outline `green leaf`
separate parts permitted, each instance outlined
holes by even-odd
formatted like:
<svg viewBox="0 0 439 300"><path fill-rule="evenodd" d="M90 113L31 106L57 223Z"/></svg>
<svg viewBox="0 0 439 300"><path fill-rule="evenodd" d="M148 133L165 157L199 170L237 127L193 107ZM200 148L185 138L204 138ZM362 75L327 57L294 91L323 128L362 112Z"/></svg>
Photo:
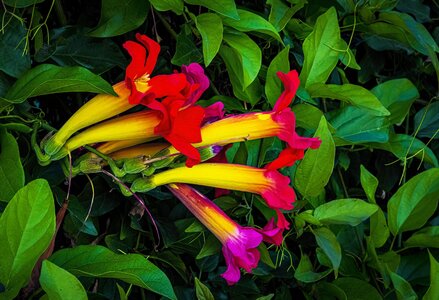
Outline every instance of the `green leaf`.
<svg viewBox="0 0 439 300"><path fill-rule="evenodd" d="M431 254L429 251L430 265L430 285L428 289L423 298L423 300L434 300L439 298L439 264Z"/></svg>
<svg viewBox="0 0 439 300"><path fill-rule="evenodd" d="M218 52L222 42L223 36L223 24L221 18L217 15L213 13L206 13L199 15L195 18L196 26L202 37L203 49L203 53L204 63L206 67L209 65Z"/></svg>
<svg viewBox="0 0 439 300"><path fill-rule="evenodd" d="M205 241L205 242L202 248L196 257L196 259L201 259L205 257L213 255L219 252L221 248L221 244L215 236L211 234L209 234Z"/></svg>
<svg viewBox="0 0 439 300"><path fill-rule="evenodd" d="M184 4L182 0L149 0L149 2L153 5L154 9L158 10L159 11L167 11L171 10L175 13L179 15L183 13Z"/></svg>
<svg viewBox="0 0 439 300"><path fill-rule="evenodd" d="M202 283L196 276L195 278L195 282L196 296L198 300L214 300L214 297L207 286Z"/></svg>
<svg viewBox="0 0 439 300"><path fill-rule="evenodd" d="M79 300L84 299L88 299L87 294L84 288L78 279L70 273L47 260L44 260L42 264L41 273L39 280L40 284L43 289L47 294L50 300L60 300L77 299Z"/></svg>
<svg viewBox="0 0 439 300"><path fill-rule="evenodd" d="M268 250L266 245L264 243L260 243L258 247L258 251L260 252L260 260L267 265L272 268L275 269L276 267L271 258Z"/></svg>
<svg viewBox="0 0 439 300"><path fill-rule="evenodd" d="M381 102L390 112L389 120L391 124L396 124L400 125L403 121L407 115L413 102L420 97L419 93L415 85L409 80L405 78L395 79L387 81L374 87L371 91Z"/></svg>
<svg viewBox="0 0 439 300"><path fill-rule="evenodd" d="M23 286L27 283L30 278L32 270L43 252L47 249L55 232L55 217L54 200L49 186L46 180L42 179L38 179L29 183L24 187L18 191L6 207L0 219L0 282L5 288L5 292L0 295L6 299L15 297Z"/></svg>
<svg viewBox="0 0 439 300"><path fill-rule="evenodd" d="M294 276L297 280L302 281L300 282L310 283L318 281L326 276L331 273L330 269L320 273L317 273L313 271L313 267L311 262L308 256L307 255L302 253L302 255L298 266L295 271Z"/></svg>
<svg viewBox="0 0 439 300"><path fill-rule="evenodd" d="M271 6L269 17L269 22L275 27L278 32L284 29L284 28L291 19L296 12L303 8L306 3L306 0L302 0L291 2L295 4L290 7L284 4L282 0L267 0L266 3Z"/></svg>
<svg viewBox="0 0 439 300"><path fill-rule="evenodd" d="M318 108L309 104L303 103L295 105L291 108L294 113L296 117L296 126L303 128L307 130L313 131L317 130L321 119L324 113ZM329 130L332 131L333 127L328 123Z"/></svg>
<svg viewBox="0 0 439 300"><path fill-rule="evenodd" d="M364 110L353 106L348 106L336 111L331 112L332 117L330 122L336 131L334 136L334 140L337 146L349 144L357 144L371 142L383 143L388 141L389 137L389 125L385 117L375 116Z"/></svg>
<svg viewBox="0 0 439 300"><path fill-rule="evenodd" d="M404 246L407 247L426 247L439 248L439 226L430 226L428 227L422 228L422 229L416 232L408 239L404 242Z"/></svg>
<svg viewBox="0 0 439 300"><path fill-rule="evenodd" d="M239 99L254 105L259 101L262 94L262 87L257 77L248 88L243 88L241 81L243 71L242 70L242 62L241 58L237 52L229 47L222 45L219 52L226 65L226 66L233 89L234 95Z"/></svg>
<svg viewBox="0 0 439 300"><path fill-rule="evenodd" d="M331 7L322 15L318 17L313 31L305 40L303 44L304 60L302 71L300 75L301 82L306 88L311 85L317 83L325 83L338 62L339 52L337 50L339 46L340 34L340 29L338 23L337 14L335 8Z"/></svg>
<svg viewBox="0 0 439 300"><path fill-rule="evenodd" d="M81 66L86 68L96 74L100 74L105 72L116 66L124 69L126 60L120 49L114 42L109 39L101 39L88 37L78 33L70 35L66 34L61 37L54 38L50 45L45 45L38 51L34 57L36 61L43 62L49 59L53 59L60 67L69 66Z"/></svg>
<svg viewBox="0 0 439 300"><path fill-rule="evenodd" d="M328 182L333 171L335 155L335 146L325 118L323 116L320 121L319 126L314 136L319 138L322 142L318 149L309 149L307 150L303 159L299 164L296 171L295 180L295 186L305 198L318 196L322 191Z"/></svg>
<svg viewBox="0 0 439 300"><path fill-rule="evenodd" d="M135 29L142 25L146 19L149 9L148 1L142 0L129 0L125 1L111 0L102 0L101 16L98 24L89 34L90 36L101 37L110 37L120 35Z"/></svg>
<svg viewBox="0 0 439 300"><path fill-rule="evenodd" d="M280 52L274 57L269 66L267 72L265 88L265 93L269 103L273 107L277 100L281 94L283 89L283 86L281 81L275 73L280 72L286 73L290 71L289 54L290 49L288 45Z"/></svg>
<svg viewBox="0 0 439 300"><path fill-rule="evenodd" d="M379 149L391 152L398 158L402 161L404 161L410 157L415 157L432 165L438 168L439 164L436 156L430 148L426 146L423 142L416 138L412 136L403 134L391 134L388 141L385 143L371 143L368 145L374 148Z"/></svg>
<svg viewBox="0 0 439 300"><path fill-rule="evenodd" d="M421 228L435 212L439 198L439 186L437 183L439 179L439 168L433 168L423 172L412 178L401 187L397 191L387 203L389 228L393 235L407 231Z"/></svg>
<svg viewBox="0 0 439 300"><path fill-rule="evenodd" d="M388 110L383 106L376 96L366 89L360 86L351 84L345 84L341 85L329 84L316 83L308 86L307 90L313 98L328 98L340 100L348 103L354 106L365 109L372 114L378 116L386 116L390 114Z"/></svg>
<svg viewBox="0 0 439 300"><path fill-rule="evenodd" d="M224 33L224 40L235 52L238 55L240 64L236 67L238 72L237 74L243 88L246 89L256 78L258 74L261 67L262 59L262 54L260 49L258 45L250 38L246 34L235 31L236 32L228 32L230 31Z"/></svg>
<svg viewBox="0 0 439 300"><path fill-rule="evenodd" d="M361 68L358 64L355 58L355 56L351 49L349 48L347 43L342 39L340 39L339 42L339 46L340 50L344 50L339 53L339 60L347 67L357 70L361 70Z"/></svg>
<svg viewBox="0 0 439 300"><path fill-rule="evenodd" d="M201 51L197 48L192 39L191 30L188 25L184 25L180 33L178 34L177 39L176 51L174 55L171 60L172 64L180 66L184 64L188 65L193 62L201 62L202 55Z"/></svg>
<svg viewBox="0 0 439 300"><path fill-rule="evenodd" d="M397 299L400 300L414 300L418 299L417 295L414 291L409 282L408 283L405 279L393 272L390 272L390 277L394 287L396 291Z"/></svg>
<svg viewBox="0 0 439 300"><path fill-rule="evenodd" d="M68 92L86 92L103 93L116 95L113 90L110 84L97 75L82 67L60 67L55 65L43 64L31 69L18 79L5 96L4 100L13 103L23 103L27 98L43 95Z"/></svg>
<svg viewBox="0 0 439 300"><path fill-rule="evenodd" d="M362 280L356 278L349 277L339 278L332 282L344 291L349 298L347 299L364 300L382 300L382 298L378 291L374 287L368 283Z"/></svg>
<svg viewBox="0 0 439 300"><path fill-rule="evenodd" d="M318 219L321 223L326 224L343 224L348 225L355 226L359 224L368 218L377 211L377 207L375 204L371 204L359 199L350 199L340 199L331 201L327 203L321 205L314 210L314 217Z"/></svg>
<svg viewBox="0 0 439 300"><path fill-rule="evenodd" d="M14 18L11 17L12 19L7 26L0 31L0 70L13 77L18 78L31 67L31 62L30 55L26 51L24 39L26 38L27 31L24 25Z"/></svg>
<svg viewBox="0 0 439 300"><path fill-rule="evenodd" d="M360 178L361 184L364 190L369 201L370 202L376 204L375 196L376 190L378 186L378 179L372 174L362 165L360 167Z"/></svg>
<svg viewBox="0 0 439 300"><path fill-rule="evenodd" d="M242 32L256 32L268 35L276 39L282 43L282 40L277 31L275 27L269 22L265 19L259 15L246 10L238 9L239 20L234 19L230 18L224 18L223 21L224 24Z"/></svg>
<svg viewBox="0 0 439 300"><path fill-rule="evenodd" d="M24 186L25 179L23 167L20 160L20 155L18 146L16 141L14 137L3 128L0 128L0 180L1 184L0 195L0 201L4 201L7 202L14 196L16 192Z"/></svg>
<svg viewBox="0 0 439 300"><path fill-rule="evenodd" d="M3 0L3 4L4 3L9 6L17 8L22 8L34 5L35 4L36 4L44 2L44 0Z"/></svg>
<svg viewBox="0 0 439 300"><path fill-rule="evenodd" d="M421 109L417 112L414 118L414 125L416 136L421 137L425 137L439 139L439 101L437 101L428 105Z"/></svg>
<svg viewBox="0 0 439 300"><path fill-rule="evenodd" d="M124 255L116 254L103 246L93 245L83 245L75 248L65 249L57 251L50 257L50 261L74 275L78 276L119 279L126 282L152 291L171 299L176 299L171 283L165 274L157 267L140 254L128 254Z"/></svg>
<svg viewBox="0 0 439 300"><path fill-rule="evenodd" d="M325 227L321 227L312 230L317 242L318 246L323 249L324 252L330 260L333 268L336 275L340 266L342 256L341 249L340 245L335 235L332 231Z"/></svg>
<svg viewBox="0 0 439 300"><path fill-rule="evenodd" d="M229 17L236 20L239 20L239 17L234 0L218 0L214 1L206 0L184 0L186 3L194 5L198 5L203 6L216 12L227 17Z"/></svg>

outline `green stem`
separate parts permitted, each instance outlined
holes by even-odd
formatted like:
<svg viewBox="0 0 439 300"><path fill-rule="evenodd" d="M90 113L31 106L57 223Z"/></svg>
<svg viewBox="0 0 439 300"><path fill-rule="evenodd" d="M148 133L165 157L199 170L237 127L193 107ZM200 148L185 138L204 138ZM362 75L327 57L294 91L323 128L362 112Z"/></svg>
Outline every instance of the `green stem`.
<svg viewBox="0 0 439 300"><path fill-rule="evenodd" d="M164 26L165 28L171 35L174 39L177 39L177 33L173 30L171 26L168 22L161 14L156 11L152 12L155 13L158 17Z"/></svg>

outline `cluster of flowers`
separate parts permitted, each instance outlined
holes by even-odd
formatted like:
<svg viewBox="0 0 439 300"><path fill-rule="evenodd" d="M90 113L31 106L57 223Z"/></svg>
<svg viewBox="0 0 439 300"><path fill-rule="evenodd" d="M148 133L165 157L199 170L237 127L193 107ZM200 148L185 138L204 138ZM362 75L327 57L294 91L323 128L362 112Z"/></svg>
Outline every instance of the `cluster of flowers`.
<svg viewBox="0 0 439 300"><path fill-rule="evenodd" d="M136 37L139 42L129 41L123 45L133 59L126 70L125 81L117 84L113 87L118 96L98 95L86 103L66 122L62 128L42 145L45 153L52 160L61 159L74 150L84 145L102 143L96 149L115 160L124 160L142 157L159 157L155 161L156 168L150 167L148 172L144 172L147 167L138 169L138 176L132 182L131 189L135 192L144 192L164 184L222 243L227 269L221 276L231 285L240 279L240 267L249 272L258 265L260 254L257 248L262 241L277 245L281 245L283 231L289 228L289 224L281 210L292 210L295 197L289 178L278 172L279 168L293 165L296 160L303 158L305 148L319 148L320 142L317 138L299 137L295 131L295 117L289 106L294 97L299 84L297 71L277 74L284 85L284 90L272 111L254 112L224 117L223 106L221 101L205 108L195 104L210 84L201 65L195 63L183 67L180 73L150 77L160 52L160 45L140 33ZM276 211L277 221L273 217L263 229L240 226L211 201L187 184L203 185L223 189L249 192L259 194L270 208ZM286 143L286 147L277 158L262 169L248 166L227 163L224 153L230 143L264 138L275 136ZM186 165L181 165L158 172L160 163L160 158L173 159L180 155L186 156ZM140 104L147 108L138 112L116 116ZM150 142L161 138L165 139L165 143ZM80 134L72 135L85 128ZM210 155L202 155L207 151Z"/></svg>

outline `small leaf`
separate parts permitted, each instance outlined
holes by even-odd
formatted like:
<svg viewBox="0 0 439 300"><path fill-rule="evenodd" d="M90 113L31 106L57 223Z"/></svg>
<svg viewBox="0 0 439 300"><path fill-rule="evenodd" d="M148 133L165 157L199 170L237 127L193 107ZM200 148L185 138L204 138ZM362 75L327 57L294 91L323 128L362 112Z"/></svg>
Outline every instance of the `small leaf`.
<svg viewBox="0 0 439 300"><path fill-rule="evenodd" d="M213 1L209 0L184 0L186 3L194 5L198 5L203 6L217 12L218 13L227 17L229 17L236 20L239 20L239 16L236 7L235 1L233 0L217 0Z"/></svg>
<svg viewBox="0 0 439 300"><path fill-rule="evenodd" d="M312 263L307 255L302 253L302 255L298 266L295 271L294 276L296 279L302 282L309 283L316 282L330 274L332 270L330 270L330 269L320 273L317 273L313 271Z"/></svg>
<svg viewBox="0 0 439 300"><path fill-rule="evenodd" d="M234 19L230 18L224 18L223 20L224 24L242 32L256 32L265 34L270 36L276 39L282 43L282 39L280 37L275 27L269 22L259 15L246 10L238 9L239 20Z"/></svg>
<svg viewBox="0 0 439 300"><path fill-rule="evenodd" d="M195 18L196 26L202 37L203 49L203 53L204 63L206 67L209 65L218 52L222 42L223 36L223 25L222 21L220 17L213 13L206 13L199 15Z"/></svg>
<svg viewBox="0 0 439 300"><path fill-rule="evenodd" d="M48 64L43 64L31 69L18 79L5 96L4 100L13 103L23 103L27 98L43 95L68 92L86 92L103 93L116 95L113 90L110 84L97 75L82 67L60 67Z"/></svg>
<svg viewBox="0 0 439 300"><path fill-rule="evenodd" d="M101 37L110 37L120 35L135 29L142 25L146 19L149 9L148 1L142 0L129 0L125 1L111 0L102 0L101 16L98 24L89 34L90 36Z"/></svg>
<svg viewBox="0 0 439 300"><path fill-rule="evenodd" d="M439 186L437 183L439 179L439 168L433 168L423 172L412 178L401 187L397 191L387 203L389 228L393 235L407 231L421 228L435 212L437 207L439 196Z"/></svg>
<svg viewBox="0 0 439 300"><path fill-rule="evenodd" d="M430 265L430 285L428 289L423 298L423 300L434 300L439 298L439 264L435 259L429 251Z"/></svg>
<svg viewBox="0 0 439 300"><path fill-rule="evenodd" d="M47 294L50 300L57 300L72 299L84 300L88 299L87 294L84 288L78 279L70 273L47 260L44 260L42 264L41 274L39 280L40 284L43 289Z"/></svg>
<svg viewBox="0 0 439 300"><path fill-rule="evenodd" d="M361 184L364 190L369 201L370 202L376 204L375 196L376 190L378 186L378 179L372 174L362 165L360 167L360 178Z"/></svg>
<svg viewBox="0 0 439 300"><path fill-rule="evenodd" d="M439 129L439 101L430 104L419 110L416 114L414 118L414 126L417 137L425 137L439 139L438 127Z"/></svg>
<svg viewBox="0 0 439 300"><path fill-rule="evenodd" d="M221 248L221 244L215 236L211 234L209 234L205 241L205 242L202 248L196 257L196 259L201 259L205 257L213 255L219 252Z"/></svg>
<svg viewBox="0 0 439 300"><path fill-rule="evenodd" d="M290 49L288 45L280 52L274 57L269 66L267 72L265 88L265 93L270 104L273 107L282 92L283 88L281 81L276 74L276 73L280 71L286 73L290 71L289 54Z"/></svg>
<svg viewBox="0 0 439 300"><path fill-rule="evenodd" d="M352 84L345 84L341 85L329 84L315 83L317 84L310 85L307 89L313 98L328 98L340 100L348 103L352 105L360 108L364 108L372 114L378 116L387 116L391 113L382 105L375 95L366 89L360 86Z"/></svg>
<svg viewBox="0 0 439 300"><path fill-rule="evenodd" d="M325 13L318 17L312 32L305 40L303 44L304 60L302 71L300 77L303 86L307 87L316 83L325 83L338 62L339 52L338 50L340 37L340 29L338 23L337 14L335 8L331 6Z"/></svg>
<svg viewBox="0 0 439 300"><path fill-rule="evenodd" d="M266 3L271 6L269 17L269 22L275 27L278 32L284 29L284 28L288 23L296 12L303 8L306 3L306 0L294 1L294 4L290 7L286 5L280 0L267 0Z"/></svg>
<svg viewBox="0 0 439 300"><path fill-rule="evenodd" d="M49 186L46 180L42 179L38 179L29 183L18 191L6 207L0 219L0 281L5 288L5 292L0 296L11 299L14 298L22 287L29 281L32 270L39 258L49 245L55 232L55 217L54 200Z"/></svg>
<svg viewBox="0 0 439 300"><path fill-rule="evenodd" d="M393 272L390 272L390 277L394 287L395 287L397 298L399 300L414 300L418 299L417 295L416 294L410 284L410 283L405 280L405 279Z"/></svg>
<svg viewBox="0 0 439 300"><path fill-rule="evenodd" d="M350 277L345 277L339 278L332 283L342 289L349 298L347 299L364 300L382 300L382 298L378 291L373 286L366 282L362 280L356 278Z"/></svg>
<svg viewBox="0 0 439 300"><path fill-rule="evenodd" d="M3 128L0 128L0 180L1 184L0 195L0 201L4 201L7 202L14 196L16 192L24 186L25 179L23 167L20 160L20 155L18 146L16 141L14 137Z"/></svg>
<svg viewBox="0 0 439 300"><path fill-rule="evenodd" d="M319 138L322 142L318 149L309 149L307 150L303 159L299 164L296 171L295 180L295 185L299 191L305 198L318 196L322 191L328 182L333 171L335 155L335 146L325 118L323 116L320 121L319 126L314 136Z"/></svg>
<svg viewBox="0 0 439 300"><path fill-rule="evenodd" d="M430 226L428 227L422 228L422 229L416 232L408 239L404 242L404 246L407 247L424 247L439 248L439 226Z"/></svg>
<svg viewBox="0 0 439 300"><path fill-rule="evenodd" d="M140 254L128 254L124 255L116 254L103 246L91 245L83 245L75 248L64 249L56 252L50 257L50 261L74 275L78 276L119 279L126 282L155 292L170 299L176 299L171 283L165 274L157 267Z"/></svg>
<svg viewBox="0 0 439 300"><path fill-rule="evenodd" d="M323 250L326 255L330 260L333 268L337 275L340 265L342 256L341 249L340 245L336 237L332 231L325 227L321 227L319 228L311 230L316 239L318 246L323 249Z"/></svg>
<svg viewBox="0 0 439 300"><path fill-rule="evenodd" d="M237 32L230 32L224 33L223 37L225 42L233 49L234 49L239 58L240 62L240 66L237 66L239 73L237 74L243 88L246 89L256 78L258 74L261 67L262 60L262 56L261 51L258 45L251 39L245 34L235 31Z"/></svg>
<svg viewBox="0 0 439 300"><path fill-rule="evenodd" d="M177 44L176 47L176 51L174 55L171 60L172 64L180 66L184 64L188 65L193 62L202 62L202 54L200 50L196 46L193 41L192 36L189 25L184 25L181 31L178 35L176 40Z"/></svg>
<svg viewBox="0 0 439 300"><path fill-rule="evenodd" d="M321 223L326 224L344 224L348 225L355 226L359 224L368 218L377 211L377 205L371 204L359 199L340 199L338 200L334 200L327 203L321 205L314 210L314 215Z"/></svg>
<svg viewBox="0 0 439 300"><path fill-rule="evenodd" d="M179 15L183 13L184 4L182 0L149 0L149 1L157 11L167 11L171 10L175 13Z"/></svg>
<svg viewBox="0 0 439 300"><path fill-rule="evenodd" d="M214 300L214 298L208 287L205 285L196 277L195 280L195 282L196 296L198 300Z"/></svg>

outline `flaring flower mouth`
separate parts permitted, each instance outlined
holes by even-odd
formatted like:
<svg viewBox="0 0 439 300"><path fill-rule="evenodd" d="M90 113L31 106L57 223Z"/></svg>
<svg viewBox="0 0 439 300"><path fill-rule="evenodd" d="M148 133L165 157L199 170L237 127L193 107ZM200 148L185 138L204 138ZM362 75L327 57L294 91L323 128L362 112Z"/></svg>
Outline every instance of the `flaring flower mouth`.
<svg viewBox="0 0 439 300"><path fill-rule="evenodd" d="M231 286L240 280L240 268L244 269L246 272L251 273L253 269L257 267L260 259L260 254L257 248L263 240L279 245L282 240L282 230L274 226L274 221L270 220L266 226L262 229L257 229L249 227L242 227L225 214L219 207L210 200L196 190L185 184L177 183L179 184L168 184L167 187L194 215L199 221L203 224L219 239L223 246L222 252L224 256L227 267L226 271L221 275Z"/></svg>

